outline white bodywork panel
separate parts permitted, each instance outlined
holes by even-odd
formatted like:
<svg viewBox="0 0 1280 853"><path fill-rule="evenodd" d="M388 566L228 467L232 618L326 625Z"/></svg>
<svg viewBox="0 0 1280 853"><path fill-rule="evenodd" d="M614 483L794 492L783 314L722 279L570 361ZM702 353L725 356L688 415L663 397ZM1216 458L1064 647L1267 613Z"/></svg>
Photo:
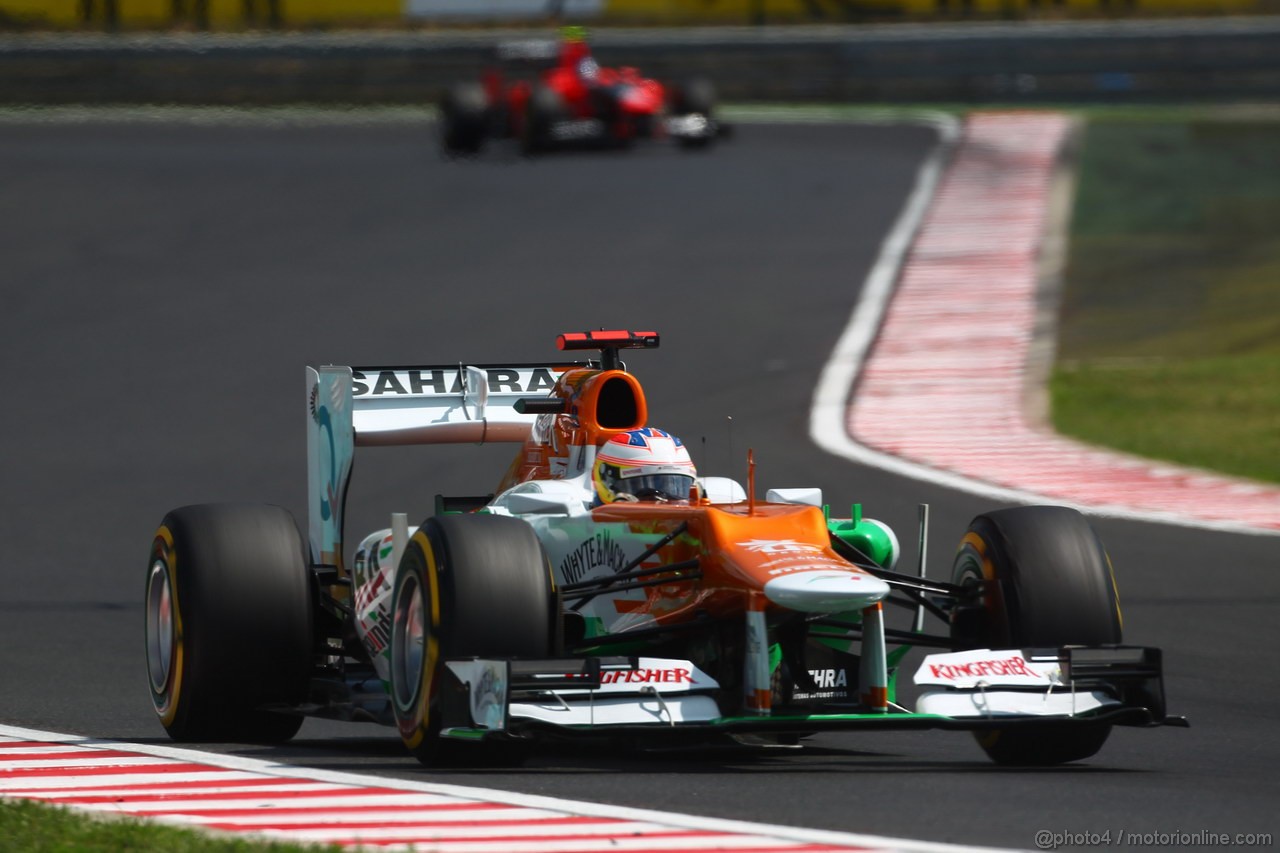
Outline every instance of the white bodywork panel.
<svg viewBox="0 0 1280 853"><path fill-rule="evenodd" d="M358 446L464 442L517 442L528 439L537 415L517 413L514 406L519 399L548 396L564 366L530 365L504 367L459 365L451 367L359 368L352 369L352 395L355 405L354 422L355 442Z"/></svg>
<svg viewBox="0 0 1280 853"><path fill-rule="evenodd" d="M501 661L477 660L445 664L470 688L472 720L477 727L492 729L503 728L507 719L525 718L563 726L672 725L688 722L708 722L721 717L720 709L709 694L720 687L714 679L688 660L640 657L636 667L605 667L601 673L601 683L598 689L550 689L539 692L534 698L508 702L505 718L496 706L506 700L509 688L505 681L506 663Z"/></svg>
<svg viewBox="0 0 1280 853"><path fill-rule="evenodd" d="M1056 657L1048 660L1027 659L1020 650L1001 650L980 649L950 653L927 655L914 675L914 683L922 685L937 685L955 688L970 688L999 686L1048 689L1062 684L1060 666Z"/></svg>
<svg viewBox="0 0 1280 853"><path fill-rule="evenodd" d="M721 504L730 504L744 502L748 499L745 490L741 484L731 478L712 476L700 477L701 490L712 503Z"/></svg>
<svg viewBox="0 0 1280 853"><path fill-rule="evenodd" d="M445 664L469 689L469 705L472 722L478 727L493 730L501 730L505 728L507 698L508 694L507 665L506 661L475 660L471 661L450 661Z"/></svg>
<svg viewBox="0 0 1280 853"><path fill-rule="evenodd" d="M572 516L527 515L523 517L534 529L549 557L558 587L619 574L668 532L638 533L627 522L596 522L586 511ZM654 623L653 614L636 612L635 608L647 600L647 589L635 589L604 593L576 605L569 603L589 622L588 636L634 629ZM660 564L660 558L652 558L636 568L652 568ZM681 596L689 592L688 584L679 587ZM623 603L634 602L635 607Z"/></svg>
<svg viewBox="0 0 1280 853"><path fill-rule="evenodd" d="M770 502L805 505L821 508L823 504L823 494L821 488L788 488L784 489L769 489L766 494L766 500Z"/></svg>
<svg viewBox="0 0 1280 853"><path fill-rule="evenodd" d="M1061 688L1052 692L1017 690L993 690L989 689L926 691L917 698L916 710L920 713L935 714L957 718L1004 716L1071 716L1111 706L1119 706L1121 702L1103 691L1095 690L1074 692Z"/></svg>
<svg viewBox="0 0 1280 853"><path fill-rule="evenodd" d="M917 699L917 712L964 718L1018 715L1045 716L1071 716L1121 704L1119 700L1102 690L1076 690L1061 680L1061 668L1057 657L1026 657L1021 650L979 650L927 655L913 678L915 684L941 686L942 690L925 690Z"/></svg>
<svg viewBox="0 0 1280 853"><path fill-rule="evenodd" d="M866 572L842 571L790 571L765 583L763 590L769 600L783 607L801 612L834 613L863 608L882 600L889 594L889 586L882 580Z"/></svg>
<svg viewBox="0 0 1280 853"><path fill-rule="evenodd" d="M392 621L391 614L395 561L395 536L389 527L366 536L357 547L352 567L353 587L352 603L355 627L379 678L386 684L390 684L390 646Z"/></svg>
<svg viewBox="0 0 1280 853"><path fill-rule="evenodd" d="M645 694L599 698L589 702L567 702L563 704L553 697L538 703L523 702L510 704L511 717L522 717L565 726L580 725L663 724L671 725L689 722L709 722L722 716L714 700L710 696L686 695L666 696L655 689Z"/></svg>

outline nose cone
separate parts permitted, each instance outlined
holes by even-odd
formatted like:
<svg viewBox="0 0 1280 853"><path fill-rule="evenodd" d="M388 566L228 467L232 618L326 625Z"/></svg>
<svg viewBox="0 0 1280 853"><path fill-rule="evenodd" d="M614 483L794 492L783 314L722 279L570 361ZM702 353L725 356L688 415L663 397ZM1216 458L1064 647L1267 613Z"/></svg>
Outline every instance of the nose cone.
<svg viewBox="0 0 1280 853"><path fill-rule="evenodd" d="M774 603L792 610L807 612L831 613L860 609L881 600L889 594L889 586L883 581L867 573L817 570L790 573L770 580L764 585L765 596Z"/></svg>

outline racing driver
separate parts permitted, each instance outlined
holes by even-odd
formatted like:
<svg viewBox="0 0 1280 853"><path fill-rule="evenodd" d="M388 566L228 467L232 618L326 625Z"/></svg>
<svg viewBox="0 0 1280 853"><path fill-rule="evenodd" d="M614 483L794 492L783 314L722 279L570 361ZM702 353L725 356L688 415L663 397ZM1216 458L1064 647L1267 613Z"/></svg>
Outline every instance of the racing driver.
<svg viewBox="0 0 1280 853"><path fill-rule="evenodd" d="M592 473L597 505L621 501L686 502L698 476L689 453L680 439L659 428L646 427L617 434L602 445L598 451Z"/></svg>

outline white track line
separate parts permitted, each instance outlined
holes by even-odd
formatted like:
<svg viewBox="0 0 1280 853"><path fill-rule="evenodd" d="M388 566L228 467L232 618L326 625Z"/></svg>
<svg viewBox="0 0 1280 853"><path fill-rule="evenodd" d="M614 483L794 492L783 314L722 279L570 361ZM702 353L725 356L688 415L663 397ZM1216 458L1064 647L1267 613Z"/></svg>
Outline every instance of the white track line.
<svg viewBox="0 0 1280 853"><path fill-rule="evenodd" d="M1039 268L1051 183L1070 121L1059 113L977 113L923 165L908 203L885 242L852 317L820 379L811 410L811 436L818 445L839 457L998 501L1066 504L1094 514L1255 534L1280 534L1280 489L1106 451L1061 437L1025 417L1025 395L1033 350Z"/></svg>
<svg viewBox="0 0 1280 853"><path fill-rule="evenodd" d="M950 853L988 849L703 817L483 789L336 772L171 747L123 743L0 725L0 797L45 799L61 803L78 795L70 782L83 767L69 766L64 776L45 776L49 769L9 768L9 754L16 761L35 743L71 745L79 751L110 750L118 761L134 756L166 759L176 767L200 765L206 775L233 774L236 780L262 780L274 788L256 801L241 787L226 786L233 799L222 800L216 784L192 790L187 773L173 773L167 786L144 766L121 765L105 789L102 775L83 775L81 796L94 796L109 791L113 801L69 804L95 813L144 817L192 827L201 826L279 840L388 845L429 853L589 853L596 851L702 850L783 851L810 853L857 850ZM315 789L317 783L347 787L345 794ZM278 786L296 784L296 797L282 796ZM173 799L155 799L169 789ZM340 815L344 824L331 825ZM47 785L55 777L61 784Z"/></svg>

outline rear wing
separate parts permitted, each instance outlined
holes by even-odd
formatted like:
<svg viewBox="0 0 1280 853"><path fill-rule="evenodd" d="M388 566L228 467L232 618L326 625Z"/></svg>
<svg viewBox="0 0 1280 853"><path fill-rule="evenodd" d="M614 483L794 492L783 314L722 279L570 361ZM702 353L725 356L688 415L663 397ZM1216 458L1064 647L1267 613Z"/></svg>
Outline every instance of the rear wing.
<svg viewBox="0 0 1280 853"><path fill-rule="evenodd" d="M563 371L586 363L520 365L377 367L322 366L306 368L309 419L307 433L309 517L309 536L312 562L342 568L343 509L356 446L387 446L444 443L523 442L529 435L537 415L516 410L519 399L547 396Z"/></svg>
<svg viewBox="0 0 1280 853"><path fill-rule="evenodd" d="M550 66L558 60L560 53L560 42L552 39L520 39L500 42L495 46L494 59L503 64L520 63L537 66Z"/></svg>

